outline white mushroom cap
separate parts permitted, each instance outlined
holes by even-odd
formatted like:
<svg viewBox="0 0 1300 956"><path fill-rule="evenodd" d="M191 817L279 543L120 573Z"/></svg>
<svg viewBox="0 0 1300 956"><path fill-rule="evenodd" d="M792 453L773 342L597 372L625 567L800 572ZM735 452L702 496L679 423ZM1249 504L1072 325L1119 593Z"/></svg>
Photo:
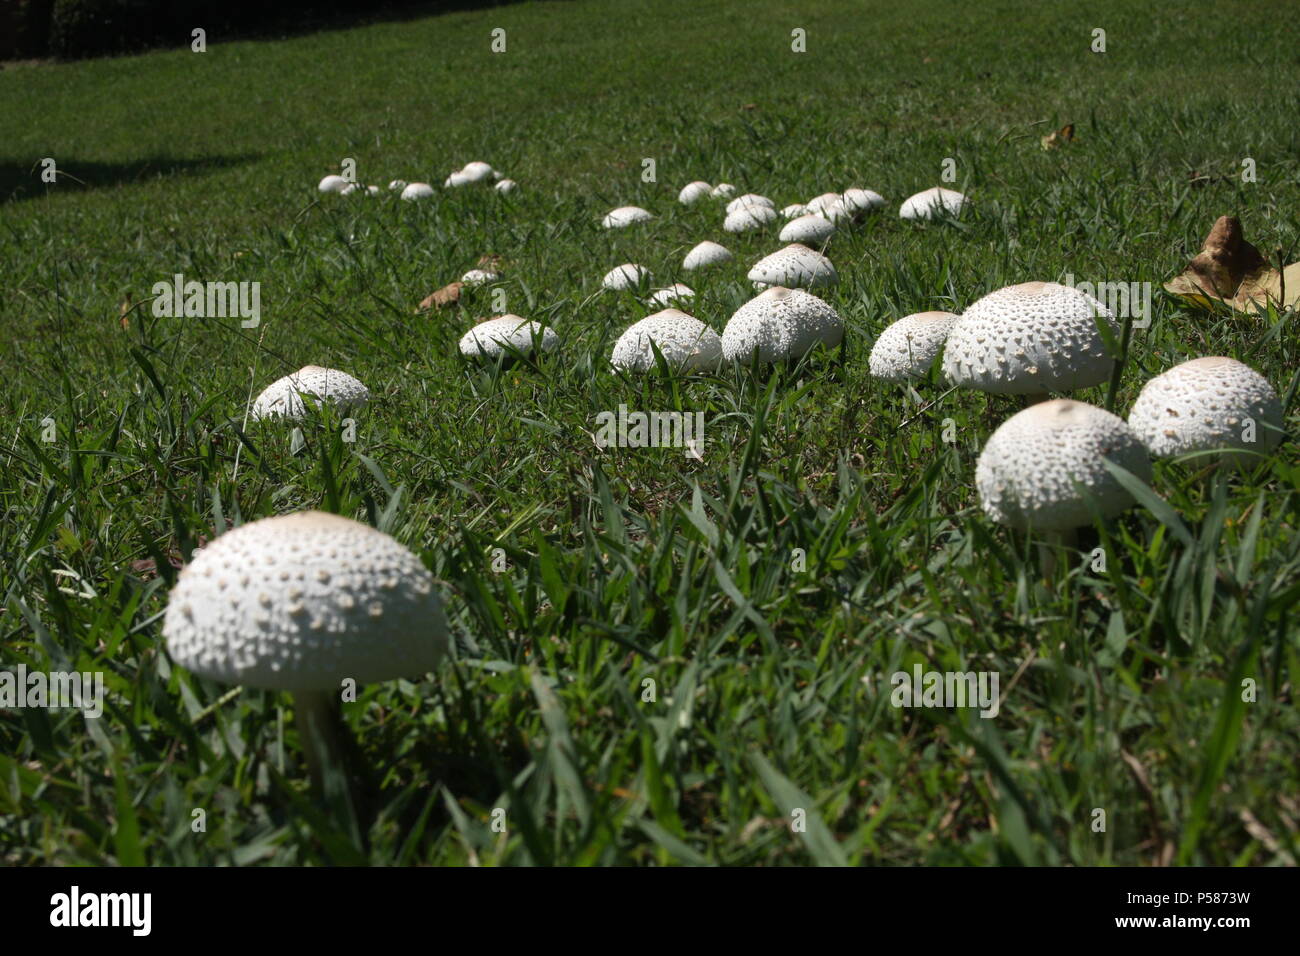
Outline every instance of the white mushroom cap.
<svg viewBox="0 0 1300 956"><path fill-rule="evenodd" d="M680 283L676 283L668 287L656 290L648 300L652 304L666 307L675 301L693 299L696 293L690 287Z"/></svg>
<svg viewBox="0 0 1300 956"><path fill-rule="evenodd" d="M1086 500L1076 483L1091 494L1104 517L1114 516L1132 504L1132 497L1106 467L1102 459L1110 460L1147 482L1152 472L1146 449L1121 418L1095 406L1063 398L1033 405L1008 419L992 434L980 455L976 470L976 484L983 511L993 521L1022 530L1063 531L1090 525L1092 521Z"/></svg>
<svg viewBox="0 0 1300 956"><path fill-rule="evenodd" d="M253 420L282 417L292 420L300 420L305 416L307 408L303 395L319 404L330 403L341 411L365 406L369 400L369 390L356 378L339 370L310 365L296 372L278 379L261 392L254 402L251 414Z"/></svg>
<svg viewBox="0 0 1300 956"><path fill-rule="evenodd" d="M840 202L842 198L841 194L833 192L828 192L813 198L807 204L807 211L812 214L823 215L836 203Z"/></svg>
<svg viewBox="0 0 1300 956"><path fill-rule="evenodd" d="M463 171L457 170L450 174L444 182L444 186L454 188L466 186L473 182Z"/></svg>
<svg viewBox="0 0 1300 956"><path fill-rule="evenodd" d="M169 597L162 630L170 656L180 665L207 679L271 690L304 691L338 690L346 678L363 684L422 675L434 668L449 646L447 627L433 578L418 557L387 534L350 519L313 510L255 521L226 532L204 547L182 571Z"/></svg>
<svg viewBox="0 0 1300 956"><path fill-rule="evenodd" d="M367 193L370 195L379 195L381 191L380 187L376 185L368 185L366 188Z"/></svg>
<svg viewBox="0 0 1300 956"><path fill-rule="evenodd" d="M492 177L493 173L493 168L487 163L479 161L474 161L465 165L460 171L473 182L477 182L485 180Z"/></svg>
<svg viewBox="0 0 1300 956"><path fill-rule="evenodd" d="M1041 394L1052 391L1070 391L1100 384L1108 379L1114 366L1095 322L1099 315L1116 328L1114 317L1102 303L1078 289L1049 282L1028 282L997 290L968 307L951 329L944 352L944 373L953 384L1003 394Z"/></svg>
<svg viewBox="0 0 1300 956"><path fill-rule="evenodd" d="M558 344L558 337L553 329L513 314L508 314L479 323L460 339L459 349L462 354L471 358L497 358L506 352L505 345L525 355L533 351L535 337L539 339L542 351L550 353Z"/></svg>
<svg viewBox="0 0 1300 956"><path fill-rule="evenodd" d="M733 257L729 250L717 243L710 241L703 241L690 250L683 260L683 270L691 271L708 266L731 261Z"/></svg>
<svg viewBox="0 0 1300 956"><path fill-rule="evenodd" d="M727 198L732 196L735 192L735 188L732 184L726 183L720 183L712 189L710 195L714 198Z"/></svg>
<svg viewBox="0 0 1300 956"><path fill-rule="evenodd" d="M469 287L477 287L499 279L499 274L491 271L476 268L469 271L463 275L460 281L465 285Z"/></svg>
<svg viewBox="0 0 1300 956"><path fill-rule="evenodd" d="M733 199L726 205L725 211L729 214L747 206L765 206L769 208L775 209L775 205L773 201L767 197L757 194L747 193Z"/></svg>
<svg viewBox="0 0 1300 956"><path fill-rule="evenodd" d="M648 221L653 219L653 215L643 208L632 206L618 207L610 212L602 219L602 224L606 229L621 228L640 222Z"/></svg>
<svg viewBox="0 0 1300 956"><path fill-rule="evenodd" d="M1264 454L1280 442L1283 420L1281 403L1271 384L1252 368L1229 357L1216 356L1187 360L1145 383L1130 413L1128 424L1155 457L1168 457L1202 451L1240 449ZM1250 456L1226 456L1246 462ZM1253 442L1244 440L1253 432Z"/></svg>
<svg viewBox="0 0 1300 956"><path fill-rule="evenodd" d="M429 184L421 182L415 182L409 184L403 188L400 198L404 200L416 200L429 197L434 194L434 190Z"/></svg>
<svg viewBox="0 0 1300 956"><path fill-rule="evenodd" d="M969 203L969 199L962 193L940 187L934 187L911 196L901 205L899 214L902 219L917 220L929 219L942 215L958 216Z"/></svg>
<svg viewBox="0 0 1300 956"><path fill-rule="evenodd" d="M801 357L819 342L829 346L838 345L843 337L843 322L834 309L822 300L804 290L775 287L765 291L739 308L728 321L721 338L725 359L749 362L757 347L759 361L765 363Z"/></svg>
<svg viewBox="0 0 1300 956"><path fill-rule="evenodd" d="M655 358L650 343L653 342L670 366L681 368L686 371L715 370L722 361L722 342L718 334L701 321L679 310L670 308L653 314L631 325L618 340L614 347L610 363L616 367L637 371L649 371L655 367Z"/></svg>
<svg viewBox="0 0 1300 956"><path fill-rule="evenodd" d="M641 265L630 263L626 263L610 270L602 279L602 286L607 289L618 291L624 291L641 287L650 281L652 277L650 271Z"/></svg>
<svg viewBox="0 0 1300 956"><path fill-rule="evenodd" d="M886 201L883 196L873 191L854 187L845 191L840 200L840 204L851 216L857 216L885 206Z"/></svg>
<svg viewBox="0 0 1300 956"><path fill-rule="evenodd" d="M781 215L788 220L792 220L810 213L809 209L806 205L799 203L795 203L783 207L781 211Z"/></svg>
<svg viewBox="0 0 1300 956"><path fill-rule="evenodd" d="M833 265L828 258L808 247L798 243L793 243L762 259L750 270L747 277L758 286L776 286L814 288L837 284L838 277Z"/></svg>
<svg viewBox="0 0 1300 956"><path fill-rule="evenodd" d="M941 311L929 311L905 316L888 326L877 339L870 354L869 371L872 376L886 381L899 382L926 375L935 359L943 350L949 331L958 318L955 314Z"/></svg>
<svg viewBox="0 0 1300 956"><path fill-rule="evenodd" d="M773 207L758 204L747 204L727 214L724 223L724 229L729 232L736 233L758 229L778 218L778 213Z"/></svg>
<svg viewBox="0 0 1300 956"><path fill-rule="evenodd" d="M364 188L361 184L355 183L349 183L337 192L341 195L350 195L356 192L364 190Z"/></svg>
<svg viewBox="0 0 1300 956"><path fill-rule="evenodd" d="M336 175L328 175L321 179L318 185L318 190L323 193L336 192L341 192L350 184L343 177Z"/></svg>
<svg viewBox="0 0 1300 956"><path fill-rule="evenodd" d="M681 204L690 205L710 195L711 187L708 183L701 181L693 181L682 188L678 196L678 200Z"/></svg>
<svg viewBox="0 0 1300 956"><path fill-rule="evenodd" d="M504 193L508 193L513 191L517 188L517 184L513 179L505 178L501 178L494 186L497 192Z"/></svg>
<svg viewBox="0 0 1300 956"><path fill-rule="evenodd" d="M408 185L406 181L398 179L390 181L388 187L390 191L401 191Z"/></svg>
<svg viewBox="0 0 1300 956"><path fill-rule="evenodd" d="M820 243L830 238L836 232L836 226L828 219L816 214L807 214L794 219L789 222L782 228L779 237L782 241L802 243Z"/></svg>

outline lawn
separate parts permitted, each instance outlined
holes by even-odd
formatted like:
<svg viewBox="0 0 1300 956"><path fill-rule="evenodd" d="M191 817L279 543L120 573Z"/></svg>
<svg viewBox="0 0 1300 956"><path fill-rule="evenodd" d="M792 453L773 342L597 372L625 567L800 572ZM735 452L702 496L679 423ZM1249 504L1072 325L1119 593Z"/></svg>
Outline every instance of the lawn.
<svg viewBox="0 0 1300 956"><path fill-rule="evenodd" d="M913 389L871 379L866 360L879 331L909 312L963 309L993 289L1029 280L1153 282L1153 321L1133 333L1119 382L1073 396L1126 414L1146 379L1190 357L1227 354L1253 366L1279 391L1294 433L1300 360L1294 309L1249 316L1199 310L1159 289L1193 255L1218 215L1234 214L1266 257L1300 260L1300 33L1275 2L1149 4L804 2L573 1L519 5L271 39L76 63L7 64L0 74L0 412L0 667L104 672L108 695L98 720L72 710L0 709L0 861L9 864L850 864L1293 865L1300 847L1300 725L1294 691L1300 647L1300 457L1292 440L1242 474L1161 461L1139 506L1080 535L1084 547L1045 561L1042 540L992 524L974 494L976 457L1017 401L946 387L937 370ZM375 524L415 551L438 579L455 651L424 679L367 685L343 713L376 779L363 841L311 799L289 697L206 682L170 662L160 635L167 594L191 549L237 523L314 507ZM845 319L846 345L770 371L728 366L720 375L627 375L608 368L618 334L653 309L599 285L607 269L632 261L698 292L690 311L717 330L754 294L744 272L778 245L775 228L737 237L723 232L721 202L679 205L677 190L697 178L792 202L857 185L883 193L890 205L827 246L841 281L818 293ZM372 390L353 440L309 423L297 450L285 424L245 421L250 400L270 382L309 363L347 370ZM620 407L705 414L703 460L670 448L597 448L596 416ZM155 317L151 288L180 272L186 279L260 282L262 320ZM1000 674L1000 712L891 706L890 675L914 668ZM554 328L559 350L511 367L462 360L460 335L501 306ZM477 289L452 308L417 313L416 304L491 253L504 257L504 303ZM430 181L436 194L423 202L317 193L316 183L352 158L361 182ZM969 194L973 206L956 222L899 220L903 198L940 183ZM441 188L444 177L470 160L485 160L518 182L516 192ZM736 260L718 271L680 274L681 256L704 238L726 243ZM649 208L653 222L606 232L599 219L622 204ZM1048 151L1039 138L1070 122L1076 138ZM61 178L41 182L47 156Z"/></svg>

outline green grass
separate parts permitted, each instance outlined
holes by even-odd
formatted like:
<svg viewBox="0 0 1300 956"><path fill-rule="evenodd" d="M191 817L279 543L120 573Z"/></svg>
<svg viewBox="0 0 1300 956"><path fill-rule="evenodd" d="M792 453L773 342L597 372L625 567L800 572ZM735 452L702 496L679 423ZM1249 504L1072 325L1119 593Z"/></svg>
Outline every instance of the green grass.
<svg viewBox="0 0 1300 956"><path fill-rule="evenodd" d="M106 671L110 700L98 722L71 711L0 710L0 861L32 863L922 864L1294 864L1297 851L1297 603L1300 599L1300 461L1291 441L1246 475L1206 477L1195 463L1161 463L1142 506L1089 534L1108 554L1105 574L1071 554L1045 582L1035 541L990 524L974 500L973 469L984 440L1015 405L959 391L925 407L865 373L871 341L892 318L924 309L960 309L994 288L1028 279L1160 282L1180 270L1218 215L1235 212L1260 250L1300 259L1300 44L1280 4L1194 2L1166 10L1125 3L806 3L579 2L530 4L300 37L62 65L24 65L0 72L0 315L5 433L0 458L0 664ZM367 849L354 845L311 799L287 697L218 687L171 666L159 636L173 559L233 523L314 506L373 522L419 552L440 581L458 646L426 680L369 686L345 714L383 785ZM616 335L645 311L632 297L598 292L605 270L633 260L700 293L692 312L717 328L752 294L743 271L777 245L774 235L727 237L717 204L676 205L676 190L697 177L791 202L857 184L886 194L891 208L828 247L842 282L824 295L848 324L845 360L820 352L776 374L627 378L606 367ZM1112 407L1124 414L1147 377L1197 354L1235 355L1273 381L1296 428L1297 341L1293 311L1254 318L1199 313L1157 291L1152 327L1136 333ZM415 315L413 305L491 252L507 257L507 310L552 323L563 348L535 365L475 368L460 361L455 342L492 305L485 290L456 310ZM293 456L285 427L242 425L248 399L276 377L311 363L347 369L373 390L353 445L316 428ZM516 194L443 190L423 204L317 195L316 181L352 156L362 181L441 180L469 159L485 159L520 182ZM920 663L930 670L997 670L1005 697L1000 714L890 707L888 675ZM595 414L619 406L706 412L704 461L667 449L596 450ZM152 317L150 287L179 271L188 279L261 281L263 323ZM908 225L893 214L903 197L935 184L948 156L976 207L959 224ZM677 277L681 255L707 237L735 251L734 269ZM650 207L656 221L611 235L598 218L623 203ZM1075 121L1077 142L1047 153L1038 137ZM36 174L47 155L71 178L45 187ZM808 53L790 52L792 28L807 29ZM1093 27L1106 28L1108 53L1091 53ZM656 159L658 183L641 182L642 157ZM496 26L507 29L507 53L488 51ZM918 387L927 402L945 393L938 378ZM1256 160L1258 182L1241 181L1243 158Z"/></svg>

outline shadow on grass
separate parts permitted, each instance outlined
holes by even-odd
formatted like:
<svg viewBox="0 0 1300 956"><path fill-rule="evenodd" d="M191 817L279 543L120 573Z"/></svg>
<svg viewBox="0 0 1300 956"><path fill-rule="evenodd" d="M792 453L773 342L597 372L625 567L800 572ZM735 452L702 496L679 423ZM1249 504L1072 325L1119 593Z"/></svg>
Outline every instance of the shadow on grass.
<svg viewBox="0 0 1300 956"><path fill-rule="evenodd" d="M127 162L108 162L72 159L56 156L56 182L48 183L43 180L44 167L41 158L15 159L0 159L0 203L13 202L42 197L50 193L101 189L178 176L200 176L249 163L261 158L253 153L244 155L189 158L166 156L153 156Z"/></svg>

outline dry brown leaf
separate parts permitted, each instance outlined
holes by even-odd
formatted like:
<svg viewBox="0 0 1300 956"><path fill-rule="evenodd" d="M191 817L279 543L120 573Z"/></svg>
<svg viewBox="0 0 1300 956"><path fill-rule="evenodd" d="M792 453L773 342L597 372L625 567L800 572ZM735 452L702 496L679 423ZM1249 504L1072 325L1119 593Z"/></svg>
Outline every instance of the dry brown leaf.
<svg viewBox="0 0 1300 956"><path fill-rule="evenodd" d="M423 311L433 308L442 308L455 303L459 300L463 286L463 282L455 281L432 293L421 302L417 311Z"/></svg>
<svg viewBox="0 0 1300 956"><path fill-rule="evenodd" d="M132 306L129 294L123 298L119 308L119 323L121 328L125 330L129 328L129 320L128 316Z"/></svg>
<svg viewBox="0 0 1300 956"><path fill-rule="evenodd" d="M1042 137L1041 142L1042 148L1046 151L1074 141L1075 127L1073 123L1069 123L1059 130Z"/></svg>
<svg viewBox="0 0 1300 956"><path fill-rule="evenodd" d="M1257 248L1245 240L1240 222L1236 217L1222 216L1217 221L1204 242L1202 250L1190 262L1184 271L1164 285L1166 290L1202 307L1210 308L1216 302L1227 305L1235 311L1251 314L1272 304L1282 307L1293 307L1300 304L1300 262L1288 265L1280 272L1269 264Z"/></svg>
<svg viewBox="0 0 1300 956"><path fill-rule="evenodd" d="M478 267L488 269L491 271L500 271L503 265L503 259L499 254L489 253L480 257L477 264Z"/></svg>

